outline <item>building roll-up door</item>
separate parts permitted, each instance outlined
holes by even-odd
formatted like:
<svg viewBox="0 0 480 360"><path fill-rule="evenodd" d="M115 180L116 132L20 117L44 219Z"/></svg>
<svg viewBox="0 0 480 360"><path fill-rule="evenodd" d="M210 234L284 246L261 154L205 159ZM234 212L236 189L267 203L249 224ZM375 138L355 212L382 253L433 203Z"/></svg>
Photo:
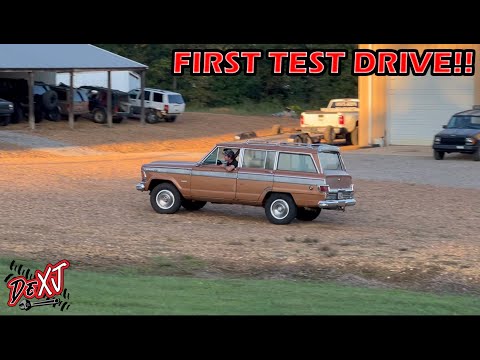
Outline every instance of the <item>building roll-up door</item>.
<svg viewBox="0 0 480 360"><path fill-rule="evenodd" d="M451 116L457 112L472 108L474 97L474 76L412 76L392 76L387 79L387 144L392 145L431 145L435 134L442 129L442 125L446 124Z"/></svg>

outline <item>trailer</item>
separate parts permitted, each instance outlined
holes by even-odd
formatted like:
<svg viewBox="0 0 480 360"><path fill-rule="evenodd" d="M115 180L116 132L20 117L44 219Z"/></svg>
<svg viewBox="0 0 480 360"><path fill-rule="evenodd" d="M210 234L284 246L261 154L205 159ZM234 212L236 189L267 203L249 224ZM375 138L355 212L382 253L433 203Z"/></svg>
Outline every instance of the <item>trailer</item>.
<svg viewBox="0 0 480 360"><path fill-rule="evenodd" d="M308 132L303 130L299 128L283 128L278 125L274 125L272 128L272 131L270 135L263 136L259 136L253 131L242 132L242 133L235 135L234 140L238 141L248 139L255 139L265 141L272 141L287 142L296 143L315 144L326 143L323 133L318 133Z"/></svg>

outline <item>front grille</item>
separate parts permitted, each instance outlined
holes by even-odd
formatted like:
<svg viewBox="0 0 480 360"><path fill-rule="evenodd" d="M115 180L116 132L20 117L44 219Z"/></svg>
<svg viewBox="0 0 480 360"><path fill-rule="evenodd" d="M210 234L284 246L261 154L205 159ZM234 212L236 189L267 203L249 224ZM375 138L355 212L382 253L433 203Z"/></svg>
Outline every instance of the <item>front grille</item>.
<svg viewBox="0 0 480 360"><path fill-rule="evenodd" d="M465 145L465 137L460 136L456 136L454 137L445 137L441 138L441 140L440 144L445 145Z"/></svg>

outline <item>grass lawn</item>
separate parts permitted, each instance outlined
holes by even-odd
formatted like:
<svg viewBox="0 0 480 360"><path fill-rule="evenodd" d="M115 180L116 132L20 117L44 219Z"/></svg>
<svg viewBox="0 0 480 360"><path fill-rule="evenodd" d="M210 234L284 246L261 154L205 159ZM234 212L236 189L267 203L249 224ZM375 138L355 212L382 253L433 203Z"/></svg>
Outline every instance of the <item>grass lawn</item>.
<svg viewBox="0 0 480 360"><path fill-rule="evenodd" d="M406 291L362 288L307 281L230 279L206 279L150 275L142 275L135 271L127 270L114 273L83 271L75 270L73 265L65 271L65 295L56 296L67 305L62 312L60 306L51 306L34 307L28 311L22 310L18 306L12 307L7 306L9 291L4 281L0 289L0 315L211 315L476 315L480 314L480 299L472 296L439 295ZM14 273L10 268L11 260L0 260L0 274L4 280L10 273ZM31 270L44 270L46 264L34 264L28 261L16 260L16 264L23 264L23 271L27 267ZM39 300L33 299L32 303Z"/></svg>

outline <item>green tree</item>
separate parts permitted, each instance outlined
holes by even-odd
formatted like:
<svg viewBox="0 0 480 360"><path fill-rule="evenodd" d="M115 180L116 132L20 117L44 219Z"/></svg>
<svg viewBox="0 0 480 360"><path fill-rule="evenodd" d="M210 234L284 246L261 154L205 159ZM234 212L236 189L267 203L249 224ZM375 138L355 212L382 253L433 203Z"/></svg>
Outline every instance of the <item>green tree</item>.
<svg viewBox="0 0 480 360"><path fill-rule="evenodd" d="M220 107L247 104L257 104L268 103L280 106L289 106L296 105L302 108L318 108L326 105L331 98L348 97L357 97L358 82L356 77L351 75L351 52L358 46L354 44L98 44L97 46L144 64L149 67L146 76L146 86L166 89L181 92L188 103L200 107ZM175 49L186 49L197 51L208 49L225 51L234 49L249 50L255 49L265 51L274 49L283 50L344 50L348 51L348 57L341 62L341 76L333 76L326 73L319 75L292 76L284 75L272 75L272 63L270 59L262 59L257 62L256 72L255 76L248 76L242 72L235 76L222 75L218 76L195 76L190 74L187 68L183 76L172 75L172 56Z"/></svg>

